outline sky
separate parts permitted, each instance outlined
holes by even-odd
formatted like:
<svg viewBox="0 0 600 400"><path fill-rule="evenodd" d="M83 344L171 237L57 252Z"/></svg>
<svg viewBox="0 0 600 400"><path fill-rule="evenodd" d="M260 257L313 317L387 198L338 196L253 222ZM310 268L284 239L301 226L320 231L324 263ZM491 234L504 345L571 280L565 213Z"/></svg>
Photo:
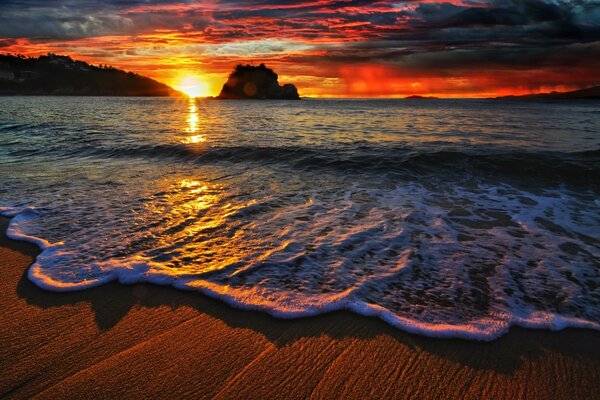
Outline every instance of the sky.
<svg viewBox="0 0 600 400"><path fill-rule="evenodd" d="M303 96L342 97L401 97L411 95L429 95L443 97L482 97L559 90L571 90L600 84L600 0L434 0L412 1L322 0L231 0L227 1L135 0L0 0L0 52L35 56L51 52L97 64L106 64L152 77L177 88L194 86L200 94L216 95L234 66L239 63L264 63L279 73L280 83L294 83Z"/></svg>

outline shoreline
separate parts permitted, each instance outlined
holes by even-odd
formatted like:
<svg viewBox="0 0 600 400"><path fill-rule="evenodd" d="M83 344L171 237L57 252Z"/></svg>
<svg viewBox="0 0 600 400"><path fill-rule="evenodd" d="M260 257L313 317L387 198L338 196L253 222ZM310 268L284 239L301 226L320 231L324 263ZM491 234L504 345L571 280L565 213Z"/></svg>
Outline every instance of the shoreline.
<svg viewBox="0 0 600 400"><path fill-rule="evenodd" d="M181 291L170 287L147 284L123 285L114 282L82 291L58 293L41 290L27 279L27 269L39 252L36 245L6 238L7 218L0 218L0 267L3 275L1 292L0 361L5 373L0 380L0 396L8 398L28 398L38 395L45 398L185 397L206 398L383 398L495 398L600 398L600 332L582 329L567 329L559 332L511 328L509 333L492 342L477 342L459 339L435 339L403 333L377 318L360 316L347 311L338 311L313 317L281 321L260 312L239 310L195 292Z"/></svg>
<svg viewBox="0 0 600 400"><path fill-rule="evenodd" d="M116 275L104 280L90 281L82 285L60 285L56 282L40 276L33 266L29 266L26 276L39 288L56 293L76 292L115 283L125 285L146 284L164 286L178 290L192 292L217 301L238 310L263 313L279 320L290 320L307 318L339 312L349 312L358 316L378 319L395 329L407 334L437 339L454 339L472 341L489 342L497 340L514 328L523 328L529 330L538 330L561 331L567 329L587 329L600 332L598 324L590 321L548 313L533 313L526 317L515 318L511 323L492 332L474 331L469 324L443 326L433 323L417 323L394 315L384 308L365 303L340 302L329 307L304 311L296 311L282 310L263 305L248 304L215 286L189 286L173 281L166 280L161 277L157 280L150 278L132 280L129 276ZM35 245L34 258L53 245L42 238L25 235L17 227L10 236L8 232L12 219L18 225L17 219L24 213L15 209L0 207L0 231L5 231L5 235L11 240L20 241Z"/></svg>

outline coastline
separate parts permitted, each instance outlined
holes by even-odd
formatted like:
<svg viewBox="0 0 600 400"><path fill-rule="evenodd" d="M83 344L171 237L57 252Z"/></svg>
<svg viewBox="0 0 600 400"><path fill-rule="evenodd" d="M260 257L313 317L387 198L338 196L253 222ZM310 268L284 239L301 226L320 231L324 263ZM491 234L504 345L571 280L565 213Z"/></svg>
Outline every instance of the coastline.
<svg viewBox="0 0 600 400"><path fill-rule="evenodd" d="M2 272L0 337L2 341L0 360L4 373L0 379L0 395L4 398L28 398L36 396L47 398L185 397L204 398L413 398L600 398L600 332L581 329L569 329L558 332L512 328L508 334L495 341L486 343L455 339L434 339L412 335L396 330L377 318L362 317L348 312L335 312L315 317L292 320L278 320L260 312L238 310L194 292L147 284L123 285L111 283L79 292L55 293L39 289L27 279L27 269L39 251L35 245L6 238L7 218L0 218L0 267Z"/></svg>

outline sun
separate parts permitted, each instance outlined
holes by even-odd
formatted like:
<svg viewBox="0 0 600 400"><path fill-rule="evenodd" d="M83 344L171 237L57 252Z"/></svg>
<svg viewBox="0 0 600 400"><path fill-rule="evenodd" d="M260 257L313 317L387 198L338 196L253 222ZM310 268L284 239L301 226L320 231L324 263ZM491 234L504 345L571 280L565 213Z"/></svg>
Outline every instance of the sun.
<svg viewBox="0 0 600 400"><path fill-rule="evenodd" d="M182 77L178 85L177 84L177 89L192 98L199 97L205 97L210 95L210 85L206 81L201 78L197 76L191 75L187 75Z"/></svg>

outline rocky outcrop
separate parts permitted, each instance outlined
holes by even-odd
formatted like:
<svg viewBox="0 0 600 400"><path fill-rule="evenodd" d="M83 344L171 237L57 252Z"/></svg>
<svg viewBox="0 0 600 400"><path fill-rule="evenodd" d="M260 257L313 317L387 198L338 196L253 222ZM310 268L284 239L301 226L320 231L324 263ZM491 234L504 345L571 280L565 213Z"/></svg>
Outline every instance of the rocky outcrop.
<svg viewBox="0 0 600 400"><path fill-rule="evenodd" d="M295 100L300 99L297 89L293 84L287 84L280 86L278 80L278 75L271 69L262 64L258 66L240 64L235 67L234 71L230 74L217 99L272 99Z"/></svg>

